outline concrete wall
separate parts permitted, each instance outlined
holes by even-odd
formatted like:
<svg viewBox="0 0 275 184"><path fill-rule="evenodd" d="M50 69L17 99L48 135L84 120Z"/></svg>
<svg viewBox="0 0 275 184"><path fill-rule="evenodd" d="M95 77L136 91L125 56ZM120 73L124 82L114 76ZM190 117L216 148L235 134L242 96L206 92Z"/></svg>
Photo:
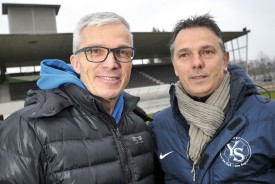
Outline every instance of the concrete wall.
<svg viewBox="0 0 275 184"><path fill-rule="evenodd" d="M140 101L138 105L148 114L151 114L156 112L169 106L170 104L169 92L170 86L169 84L165 84L163 85L151 86L147 87L135 88L130 89L126 89L125 91L135 96L139 96L140 97Z"/></svg>
<svg viewBox="0 0 275 184"><path fill-rule="evenodd" d="M9 29L11 34L36 33L57 33L55 8L46 8L18 7L10 7L8 10L8 15Z"/></svg>

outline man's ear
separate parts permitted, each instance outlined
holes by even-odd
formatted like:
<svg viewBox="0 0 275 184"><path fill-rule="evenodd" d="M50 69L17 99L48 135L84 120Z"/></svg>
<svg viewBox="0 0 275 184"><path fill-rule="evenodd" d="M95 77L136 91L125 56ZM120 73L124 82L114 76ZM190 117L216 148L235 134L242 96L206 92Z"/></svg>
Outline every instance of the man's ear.
<svg viewBox="0 0 275 184"><path fill-rule="evenodd" d="M70 62L75 71L75 72L80 73L80 67L78 57L75 55L71 55L70 58Z"/></svg>
<svg viewBox="0 0 275 184"><path fill-rule="evenodd" d="M172 61L173 66L175 75L178 77L177 67L176 66L175 61Z"/></svg>
<svg viewBox="0 0 275 184"><path fill-rule="evenodd" d="M227 71L227 69L229 61L229 52L226 52L224 55L224 59L223 57L224 63L224 71Z"/></svg>

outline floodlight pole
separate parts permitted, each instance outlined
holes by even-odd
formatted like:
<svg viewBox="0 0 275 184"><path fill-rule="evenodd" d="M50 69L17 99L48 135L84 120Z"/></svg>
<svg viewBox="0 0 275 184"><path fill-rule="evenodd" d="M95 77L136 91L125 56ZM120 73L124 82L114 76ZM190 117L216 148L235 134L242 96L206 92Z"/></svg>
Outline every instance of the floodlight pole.
<svg viewBox="0 0 275 184"><path fill-rule="evenodd" d="M250 32L247 32L246 37L246 72L248 75L248 33Z"/></svg>

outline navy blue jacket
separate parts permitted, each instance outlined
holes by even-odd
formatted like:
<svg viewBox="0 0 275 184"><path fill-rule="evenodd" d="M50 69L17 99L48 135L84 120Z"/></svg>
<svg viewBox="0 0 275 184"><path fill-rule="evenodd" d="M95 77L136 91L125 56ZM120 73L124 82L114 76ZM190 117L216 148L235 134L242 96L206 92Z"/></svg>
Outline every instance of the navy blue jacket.
<svg viewBox="0 0 275 184"><path fill-rule="evenodd" d="M230 82L230 106L223 123L219 130L203 151L200 162L195 168L196 178L193 182L192 163L187 156L187 151L189 139L188 133L189 127L185 119L180 113L178 108L177 99L175 96L175 88L173 84L170 89L171 100L171 106L157 113L154 118L154 121L149 125L152 131L156 145L156 153L159 158L161 166L166 175L165 178L167 184L182 184L186 183L190 184L195 183L202 184L228 183L232 184L241 183L275 183L275 102L258 94L256 89L251 82L243 72L238 69L231 73Z"/></svg>

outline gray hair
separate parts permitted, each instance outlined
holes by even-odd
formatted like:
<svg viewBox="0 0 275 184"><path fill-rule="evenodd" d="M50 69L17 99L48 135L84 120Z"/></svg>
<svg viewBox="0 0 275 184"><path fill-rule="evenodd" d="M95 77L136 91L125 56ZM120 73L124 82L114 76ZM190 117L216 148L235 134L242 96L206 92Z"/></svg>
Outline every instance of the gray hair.
<svg viewBox="0 0 275 184"><path fill-rule="evenodd" d="M98 26L105 25L109 24L120 23L126 26L128 29L130 33L131 39L131 46L133 46L133 36L131 32L130 31L130 26L128 22L122 17L112 12L100 12L96 13L92 13L87 15L83 17L78 21L77 25L73 34L73 53L75 53L77 51L82 39L82 30L87 26Z"/></svg>
<svg viewBox="0 0 275 184"><path fill-rule="evenodd" d="M176 24L172 34L172 38L170 42L170 51L172 60L173 60L174 50L174 43L177 36L180 31L184 29L200 27L205 27L209 29L214 32L217 37L219 38L219 42L221 49L224 55L226 53L226 49L224 43L222 33L220 29L216 23L211 15L207 14L200 16L194 16L189 18L185 20L181 20Z"/></svg>

